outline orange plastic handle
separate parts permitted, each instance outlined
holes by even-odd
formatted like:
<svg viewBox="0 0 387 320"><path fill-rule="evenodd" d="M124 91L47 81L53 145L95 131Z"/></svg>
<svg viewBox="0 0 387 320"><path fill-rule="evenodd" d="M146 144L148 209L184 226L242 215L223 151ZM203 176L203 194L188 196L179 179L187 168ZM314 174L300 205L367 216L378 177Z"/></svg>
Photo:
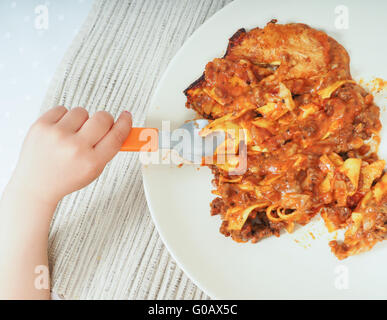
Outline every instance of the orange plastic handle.
<svg viewBox="0 0 387 320"><path fill-rule="evenodd" d="M121 151L129 151L136 152L140 151L149 152L153 152L158 150L158 129L154 128L143 128L136 127L132 128L128 137L125 141L121 148Z"/></svg>

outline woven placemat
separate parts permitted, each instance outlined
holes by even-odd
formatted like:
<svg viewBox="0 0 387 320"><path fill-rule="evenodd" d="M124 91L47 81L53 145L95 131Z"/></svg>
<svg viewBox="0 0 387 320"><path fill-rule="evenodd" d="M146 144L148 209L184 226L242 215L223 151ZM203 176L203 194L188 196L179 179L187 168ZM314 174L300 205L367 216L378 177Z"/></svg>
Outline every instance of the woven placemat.
<svg viewBox="0 0 387 320"><path fill-rule="evenodd" d="M174 262L161 240L150 217L143 190L141 172L137 154L124 153L118 155L107 167L99 179L86 188L63 199L58 207L51 228L49 243L49 257L52 273L52 291L66 299L206 299L210 298L194 285ZM151 97L164 70L184 41L206 20L230 1L226 0L141 0L135 1L113 0L106 1L100 0L95 2L91 11L81 30L67 52L52 81L41 111L61 104L67 107L83 106L93 113L98 110L106 110L117 116L122 110L129 110L133 113L135 127L143 125Z"/></svg>

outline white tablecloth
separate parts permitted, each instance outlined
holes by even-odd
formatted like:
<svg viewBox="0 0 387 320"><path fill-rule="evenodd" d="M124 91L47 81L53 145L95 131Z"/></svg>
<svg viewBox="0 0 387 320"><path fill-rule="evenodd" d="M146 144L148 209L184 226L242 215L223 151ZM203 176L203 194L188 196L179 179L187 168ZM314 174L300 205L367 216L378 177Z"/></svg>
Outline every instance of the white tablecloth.
<svg viewBox="0 0 387 320"><path fill-rule="evenodd" d="M189 280L172 259L164 246L150 217L143 190L141 172L137 154L121 153L111 162L98 180L83 190L70 195L61 202L53 220L49 242L49 256L52 273L52 291L66 299L205 299L209 298ZM45 110L56 105L63 105L67 107L84 106L92 113L98 110L107 110L116 116L125 108L133 113L135 127L143 124L152 95L163 72L174 55L188 37L207 19L231 0L111 0L107 1L99 0L94 5L80 32L67 52L53 79L42 109Z"/></svg>

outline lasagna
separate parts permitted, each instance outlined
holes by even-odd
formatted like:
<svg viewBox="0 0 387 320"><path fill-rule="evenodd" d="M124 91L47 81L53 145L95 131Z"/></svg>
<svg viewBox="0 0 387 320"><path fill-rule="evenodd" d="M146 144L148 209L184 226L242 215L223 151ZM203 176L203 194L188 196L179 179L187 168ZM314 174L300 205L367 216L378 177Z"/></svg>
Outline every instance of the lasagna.
<svg viewBox="0 0 387 320"><path fill-rule="evenodd" d="M345 240L329 242L332 252L340 259L368 250L387 236L387 177L384 173L385 161L378 158L377 151L381 127L379 107L374 104L373 97L352 79L349 64L349 55L339 43L325 33L303 24L278 24L273 19L265 27L250 30L240 29L230 38L226 53L223 58L216 58L207 64L203 75L185 90L187 108L194 109L199 116L210 120L210 124L201 131L201 135L205 136L215 131L225 131L227 139L223 142L236 153L227 153L219 162L218 149L212 162L204 162L212 169L215 199L211 202L211 214L220 216L222 220L220 232L238 242L257 242L265 237L278 236L283 232L292 232L296 225L306 225L315 215L321 215L329 231L345 229ZM246 163L246 170L238 174L235 170L242 158ZM241 158L241 143L247 151Z"/></svg>

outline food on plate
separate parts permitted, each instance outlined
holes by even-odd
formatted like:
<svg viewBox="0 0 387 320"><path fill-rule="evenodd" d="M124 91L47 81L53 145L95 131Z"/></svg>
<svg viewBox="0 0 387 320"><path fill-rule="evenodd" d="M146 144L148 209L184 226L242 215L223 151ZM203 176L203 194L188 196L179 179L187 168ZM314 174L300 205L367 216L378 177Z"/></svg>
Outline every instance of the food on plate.
<svg viewBox="0 0 387 320"><path fill-rule="evenodd" d="M387 236L387 177L384 173L385 161L378 158L377 151L381 127L379 107L374 104L373 97L351 78L348 53L339 43L325 33L303 24L277 24L274 19L262 29L238 30L229 41L227 52L223 58L216 58L207 64L203 75L185 90L187 101L186 106L212 122L200 132L204 136L218 130L226 131L225 151L231 149L235 154L226 154L221 163L216 155L214 161L208 165L214 174L215 198L211 205L211 213L222 217L221 233L239 242L255 242L272 235L279 236L282 231L292 232L296 225L306 225L315 215L321 215L329 231L346 229L344 241L331 241L330 245L334 254L340 259L368 250ZM238 174L234 170L242 159L247 163L245 172ZM246 147L247 152L244 158L239 155L241 143Z"/></svg>

